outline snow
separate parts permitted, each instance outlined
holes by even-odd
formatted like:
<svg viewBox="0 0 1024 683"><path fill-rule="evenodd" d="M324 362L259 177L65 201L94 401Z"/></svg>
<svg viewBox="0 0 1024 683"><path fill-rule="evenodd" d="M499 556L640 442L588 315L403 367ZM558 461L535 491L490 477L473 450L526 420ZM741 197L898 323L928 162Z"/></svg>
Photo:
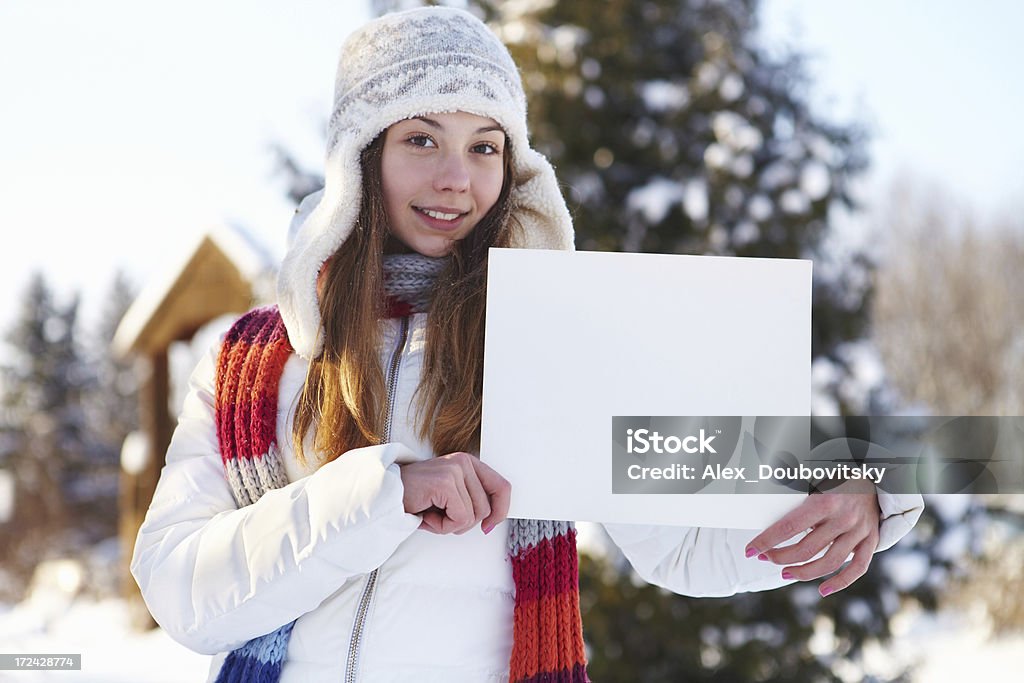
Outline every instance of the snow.
<svg viewBox="0 0 1024 683"><path fill-rule="evenodd" d="M719 93L725 101L735 101L743 94L745 87L742 79L736 72L731 72L723 79L719 89Z"/></svg>
<svg viewBox="0 0 1024 683"><path fill-rule="evenodd" d="M851 598L843 606L843 608L846 618L855 623L866 625L870 623L871 619L871 609L867 602L862 598Z"/></svg>
<svg viewBox="0 0 1024 683"><path fill-rule="evenodd" d="M967 556L970 550L971 530L965 525L956 525L943 534L934 548L934 553L937 558L952 562ZM930 499L926 505L931 505Z"/></svg>
<svg viewBox="0 0 1024 683"><path fill-rule="evenodd" d="M151 459L150 442L145 432L137 430L131 432L126 436L122 445L121 456L121 467L128 474L137 475L143 472Z"/></svg>
<svg viewBox="0 0 1024 683"><path fill-rule="evenodd" d="M749 154L742 154L735 157L730 165L730 170L735 177L742 178L746 178L750 176L753 171L754 167L753 157Z"/></svg>
<svg viewBox="0 0 1024 683"><path fill-rule="evenodd" d="M712 143L705 149L704 156L704 163L710 169L723 169L728 165L731 160L731 155L728 149L724 145L717 143Z"/></svg>
<svg viewBox="0 0 1024 683"><path fill-rule="evenodd" d="M736 246L741 247L747 244L755 242L760 236L760 230L756 224L750 221L743 220L737 224L733 232L733 241Z"/></svg>
<svg viewBox="0 0 1024 683"><path fill-rule="evenodd" d="M921 611L909 611L901 615L894 629L898 636L883 650L876 646L866 650L867 659L878 666L877 671L895 663L917 663L917 668L910 680L923 683L960 683L964 680L997 681L1020 680L1020 671L1024 666L1024 634L994 636L982 616L970 610L948 610L933 614Z"/></svg>
<svg viewBox="0 0 1024 683"><path fill-rule="evenodd" d="M760 184L764 189L771 190L789 185L795 180L795 172L791 164L784 162L776 162L764 169L760 176Z"/></svg>
<svg viewBox="0 0 1024 683"><path fill-rule="evenodd" d="M647 109L654 113L677 111L685 107L689 102L690 98L688 90L684 85L664 80L657 80L644 83L640 86L640 95Z"/></svg>
<svg viewBox="0 0 1024 683"><path fill-rule="evenodd" d="M701 223L707 219L709 206L706 182L702 179L698 179L688 182L685 186L683 197L683 207L685 212L690 219L697 223Z"/></svg>
<svg viewBox="0 0 1024 683"><path fill-rule="evenodd" d="M718 84L722 76L721 69L718 65L711 62L704 62L697 67L696 72L697 82L702 92L709 92Z"/></svg>
<svg viewBox="0 0 1024 683"><path fill-rule="evenodd" d="M160 629L140 633L131 629L129 611L125 603L118 599L93 600L81 598L64 605L60 611L40 612L37 597L34 603L29 601L13 607L0 608L0 650L10 653L82 653L82 671L73 673L62 671L21 671L16 674L0 673L0 680L22 683L42 681L74 681L84 683L172 683L207 680L210 658L190 651L175 642Z"/></svg>
<svg viewBox="0 0 1024 683"><path fill-rule="evenodd" d="M683 198L683 187L679 182L662 177L656 177L644 186L634 189L627 195L626 202L627 210L643 214L644 218L651 224L656 224L662 221L668 213L672 206L681 202Z"/></svg>
<svg viewBox="0 0 1024 683"><path fill-rule="evenodd" d="M89 560L58 559L44 562L37 566L27 597L18 605L0 605L0 651L8 653L82 654L81 672L54 671L20 671L17 675L0 672L0 681L63 681L68 680L104 683L139 682L154 683L206 680L210 657L195 654L174 642L160 630L137 632L131 627L132 613L127 603L118 598L94 599L83 594L87 573L103 572L108 575L118 567L117 538L95 545ZM117 590L111 584L106 590Z"/></svg>
<svg viewBox="0 0 1024 683"><path fill-rule="evenodd" d="M883 554L879 558L882 562L887 574L898 589L902 591L910 591L926 580L930 567L929 558L925 553L917 551L910 552L895 552Z"/></svg>
<svg viewBox="0 0 1024 683"><path fill-rule="evenodd" d="M0 523L5 522L11 517L13 511L14 501L14 478L12 473L5 470L0 470Z"/></svg>
<svg viewBox="0 0 1024 683"><path fill-rule="evenodd" d="M828 168L822 163L818 161L813 161L804 165L801 170L799 183L800 189L813 201L817 201L825 197L828 193L831 187L831 178Z"/></svg>
<svg viewBox="0 0 1024 683"><path fill-rule="evenodd" d="M744 117L733 111L719 111L712 115L712 129L717 140L737 152L748 151L753 152L761 148L763 143L763 136L759 130L748 122Z"/></svg>
<svg viewBox="0 0 1024 683"><path fill-rule="evenodd" d="M82 653L81 672L0 672L0 682L75 681L89 683L171 683L206 680L211 657L194 653L176 643L161 629L140 632L131 628L131 612L121 599L95 599L75 594L81 578L81 568L69 560L60 560L43 569L29 598L19 605L0 605L0 651L15 653ZM886 680L900 667L917 662L919 667L910 680L919 683L958 683L965 678L993 681L1013 680L1024 665L1024 634L998 637L992 635L983 617L969 609L930 614L910 607L893 618L893 640L884 646L871 643L866 647L864 669ZM768 623L722 633L708 626L701 631L702 640L708 645L741 644L753 638L774 643L779 633ZM621 559L621 555L598 524L577 525L580 551ZM817 615L810 647L825 654L835 651L831 619ZM863 599L839 597L848 616L856 621L869 618ZM821 602L816 590L808 584L794 587L796 600L808 606Z"/></svg>
<svg viewBox="0 0 1024 683"><path fill-rule="evenodd" d="M748 213L753 220L758 222L762 222L766 220L771 216L773 206L771 201L764 194L757 194L750 199L748 205Z"/></svg>
<svg viewBox="0 0 1024 683"><path fill-rule="evenodd" d="M791 188L785 191L780 197L779 204L784 212L792 214L802 214L807 212L810 207L808 196L799 190Z"/></svg>
<svg viewBox="0 0 1024 683"><path fill-rule="evenodd" d="M834 397L835 386L843 376L839 367L831 360L822 356L813 359L811 372L812 394L812 414L819 416L834 416L840 414L839 404Z"/></svg>

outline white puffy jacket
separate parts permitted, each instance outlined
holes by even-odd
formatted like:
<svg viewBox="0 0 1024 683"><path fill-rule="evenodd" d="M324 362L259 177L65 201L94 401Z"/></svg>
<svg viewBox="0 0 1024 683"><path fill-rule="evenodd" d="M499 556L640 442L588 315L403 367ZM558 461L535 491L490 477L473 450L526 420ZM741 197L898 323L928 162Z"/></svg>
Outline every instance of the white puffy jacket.
<svg viewBox="0 0 1024 683"><path fill-rule="evenodd" d="M392 431L386 444L351 451L314 471L300 467L291 448L291 421L307 363L294 354L286 364L280 386L277 439L291 484L266 494L251 506L237 508L222 469L214 421L214 374L217 349L212 349L196 368L150 509L139 533L130 566L154 619L176 640L199 653L215 654L210 675L213 680L226 652L296 619L282 674L283 682L354 681L373 683L388 681L455 682L506 681L512 642L513 585L504 522L486 536L477 528L462 535L438 535L418 530L419 518L404 511L399 464L432 457L431 448L414 436L412 395L419 381L425 337L425 314L387 321L382 358L389 361L397 349L400 359ZM608 524L603 526L643 579L688 596L722 596L783 586L780 565L744 558L744 547L759 531ZM915 524L924 507L920 495L893 495L878 492L883 516L878 551L891 546ZM358 614L361 600L366 600L365 614ZM358 648L350 647L359 629Z"/></svg>

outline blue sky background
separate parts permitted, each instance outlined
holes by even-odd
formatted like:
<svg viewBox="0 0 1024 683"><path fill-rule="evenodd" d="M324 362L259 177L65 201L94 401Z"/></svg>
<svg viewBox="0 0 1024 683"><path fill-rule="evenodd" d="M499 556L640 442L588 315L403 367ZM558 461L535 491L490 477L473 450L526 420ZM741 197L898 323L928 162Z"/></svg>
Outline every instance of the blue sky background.
<svg viewBox="0 0 1024 683"><path fill-rule="evenodd" d="M292 208L283 197L283 178L274 178L270 142L281 142L312 168L320 164L322 127L331 98L337 52L344 35L369 16L362 0L131 2L127 0L5 0L0 5L0 217L5 255L0 273L0 330L9 328L31 271L42 270L63 295L83 289L83 317L91 320L118 265L141 285L169 270L209 226L228 219L246 225L274 252L280 253ZM1019 29L1024 23L1024 3L1000 1L765 0L761 12L766 42L809 52L818 108L841 121L853 117L873 125L875 167L860 189L867 203L873 203L896 175L913 175L941 184L962 201L988 213L1020 211L1024 179L1019 163L1024 157L1024 82L1015 66L1024 63Z"/></svg>

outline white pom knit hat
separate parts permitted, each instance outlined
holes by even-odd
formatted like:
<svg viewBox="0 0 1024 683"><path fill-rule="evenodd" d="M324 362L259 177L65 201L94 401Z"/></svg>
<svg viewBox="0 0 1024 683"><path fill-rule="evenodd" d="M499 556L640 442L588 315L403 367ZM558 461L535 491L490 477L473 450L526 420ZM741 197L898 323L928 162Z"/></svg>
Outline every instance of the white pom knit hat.
<svg viewBox="0 0 1024 683"><path fill-rule="evenodd" d="M333 113L329 120L324 189L303 199L292 222L288 249L277 280L279 306L293 349L305 359L314 359L323 351L322 328L315 283L321 267L351 233L359 213L362 190L360 152L392 123L425 114L461 111L495 119L510 139L516 183L510 193L511 208L523 229L515 237L514 247L573 250L574 242L571 220L549 161L529 146L526 121L526 100L519 73L507 49L482 22L467 12L453 8L429 7L386 15L367 24L348 37L342 48L336 79Z"/></svg>

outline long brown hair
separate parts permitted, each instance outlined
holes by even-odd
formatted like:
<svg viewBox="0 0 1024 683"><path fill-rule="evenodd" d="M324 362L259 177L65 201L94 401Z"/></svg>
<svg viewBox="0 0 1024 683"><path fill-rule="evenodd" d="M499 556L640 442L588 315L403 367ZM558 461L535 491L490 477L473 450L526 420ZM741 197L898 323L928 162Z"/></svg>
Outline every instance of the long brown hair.
<svg viewBox="0 0 1024 683"><path fill-rule="evenodd" d="M307 463L304 442L312 428L312 444L318 466L333 460L347 450L383 442L387 405L385 379L380 360L381 332L379 321L384 316L383 253L390 233L382 192L381 160L385 133L381 133L361 154L362 194L359 216L351 234L325 265L325 275L319 301L324 337L323 353L310 363L293 422L292 438L299 463ZM478 450L480 433L487 257L489 247L508 247L518 226L513 216L510 195L515 182L510 141L506 138L503 154L504 182L496 203L465 238L454 245L449 263L435 285L427 320L423 372L417 392L417 420L419 437L430 442L435 454Z"/></svg>

